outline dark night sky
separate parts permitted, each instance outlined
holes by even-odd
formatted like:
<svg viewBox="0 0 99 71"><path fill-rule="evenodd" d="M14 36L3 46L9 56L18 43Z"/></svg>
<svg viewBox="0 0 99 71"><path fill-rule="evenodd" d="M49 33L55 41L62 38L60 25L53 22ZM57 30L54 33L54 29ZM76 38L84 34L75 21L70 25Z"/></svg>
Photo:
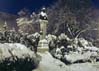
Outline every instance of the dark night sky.
<svg viewBox="0 0 99 71"><path fill-rule="evenodd" d="M49 6L51 3L52 5L55 0L0 0L0 11L11 13L15 14L19 11L24 8L26 8L32 11L35 11L43 7L44 6Z"/></svg>
<svg viewBox="0 0 99 71"><path fill-rule="evenodd" d="M0 0L0 11L3 11L3 12L13 13L13 14L16 14L18 11L20 11L22 8L27 8L30 9L31 11L35 11L41 8L42 6L48 6L53 3L55 0ZM93 5L95 8L99 8L99 0L93 0ZM57 1L57 0L56 1Z"/></svg>
<svg viewBox="0 0 99 71"><path fill-rule="evenodd" d="M91 0L93 1L93 5L94 7L99 9L99 0Z"/></svg>

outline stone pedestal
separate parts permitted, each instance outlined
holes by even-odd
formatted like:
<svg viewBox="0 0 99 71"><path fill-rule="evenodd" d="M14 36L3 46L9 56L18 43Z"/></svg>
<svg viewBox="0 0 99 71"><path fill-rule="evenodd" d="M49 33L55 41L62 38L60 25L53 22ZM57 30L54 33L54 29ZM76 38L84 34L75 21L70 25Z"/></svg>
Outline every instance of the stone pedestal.
<svg viewBox="0 0 99 71"><path fill-rule="evenodd" d="M47 33L47 29L48 21L46 20L40 20L40 30L42 34L41 35L41 39L40 37L41 40L44 39Z"/></svg>

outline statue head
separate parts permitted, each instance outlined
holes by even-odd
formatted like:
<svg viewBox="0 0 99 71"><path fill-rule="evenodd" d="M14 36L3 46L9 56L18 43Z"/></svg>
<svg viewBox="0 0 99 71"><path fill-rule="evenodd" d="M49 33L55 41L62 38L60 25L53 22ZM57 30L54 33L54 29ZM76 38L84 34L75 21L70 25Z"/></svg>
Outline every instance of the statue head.
<svg viewBox="0 0 99 71"><path fill-rule="evenodd" d="M40 10L44 12L46 11L46 8L44 7Z"/></svg>

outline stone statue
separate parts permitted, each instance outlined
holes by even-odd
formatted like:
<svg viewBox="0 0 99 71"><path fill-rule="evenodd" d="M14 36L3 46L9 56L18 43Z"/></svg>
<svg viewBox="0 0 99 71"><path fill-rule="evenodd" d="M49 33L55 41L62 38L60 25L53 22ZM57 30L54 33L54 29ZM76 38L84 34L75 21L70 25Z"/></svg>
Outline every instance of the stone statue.
<svg viewBox="0 0 99 71"><path fill-rule="evenodd" d="M44 39L46 35L47 31L48 18L48 17L46 13L46 8L42 8L41 13L40 11L39 17L40 21L39 19L40 25L40 31L42 34L41 39Z"/></svg>

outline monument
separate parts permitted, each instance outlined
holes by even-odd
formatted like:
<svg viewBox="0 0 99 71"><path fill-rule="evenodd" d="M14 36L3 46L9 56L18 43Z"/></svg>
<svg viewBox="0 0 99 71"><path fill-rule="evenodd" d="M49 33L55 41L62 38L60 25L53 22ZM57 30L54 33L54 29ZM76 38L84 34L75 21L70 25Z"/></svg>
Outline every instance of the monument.
<svg viewBox="0 0 99 71"><path fill-rule="evenodd" d="M45 38L47 31L48 18L46 11L46 8L43 7L41 10L40 15L39 13L39 17L40 21L39 19L40 25L40 30L41 36L41 40Z"/></svg>

